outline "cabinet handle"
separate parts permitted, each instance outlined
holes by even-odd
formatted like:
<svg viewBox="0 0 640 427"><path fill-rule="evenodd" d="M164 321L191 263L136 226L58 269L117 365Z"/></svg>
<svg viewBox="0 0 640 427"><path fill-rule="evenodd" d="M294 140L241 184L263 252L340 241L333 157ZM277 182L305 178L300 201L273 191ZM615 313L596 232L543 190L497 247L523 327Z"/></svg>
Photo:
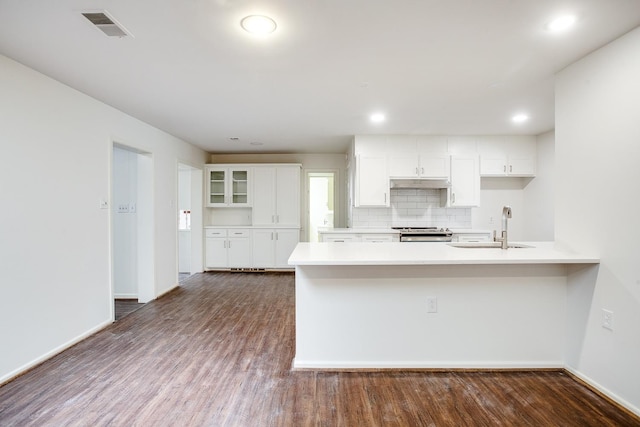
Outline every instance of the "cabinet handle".
<svg viewBox="0 0 640 427"><path fill-rule="evenodd" d="M272 223L273 223L277 222L275 220L275 215L272 215Z"/></svg>
<svg viewBox="0 0 640 427"><path fill-rule="evenodd" d="M274 240L274 234L275 233L271 232L271 240Z"/></svg>
<svg viewBox="0 0 640 427"><path fill-rule="evenodd" d="M231 241L228 241L228 247L230 250L231 246Z"/></svg>
<svg viewBox="0 0 640 427"><path fill-rule="evenodd" d="M421 172L424 176L425 171L424 173L424 169L422 166L421 171Z"/></svg>
<svg viewBox="0 0 640 427"><path fill-rule="evenodd" d="M512 169L512 165L510 165L509 167L509 171L511 174L513 167Z"/></svg>
<svg viewBox="0 0 640 427"><path fill-rule="evenodd" d="M278 232L275 232L275 239L277 242L278 238Z"/></svg>
<svg viewBox="0 0 640 427"><path fill-rule="evenodd" d="M504 165L503 168L503 172L506 173L506 165Z"/></svg>
<svg viewBox="0 0 640 427"><path fill-rule="evenodd" d="M385 191L384 196L384 202L386 205L387 199L387 195Z"/></svg>
<svg viewBox="0 0 640 427"><path fill-rule="evenodd" d="M456 193L452 193L452 204L455 204L455 198L456 200L455 194Z"/></svg>
<svg viewBox="0 0 640 427"><path fill-rule="evenodd" d="M418 175L419 173L419 171L417 167L415 169L415 174Z"/></svg>
<svg viewBox="0 0 640 427"><path fill-rule="evenodd" d="M279 215L276 215L276 223L279 223Z"/></svg>

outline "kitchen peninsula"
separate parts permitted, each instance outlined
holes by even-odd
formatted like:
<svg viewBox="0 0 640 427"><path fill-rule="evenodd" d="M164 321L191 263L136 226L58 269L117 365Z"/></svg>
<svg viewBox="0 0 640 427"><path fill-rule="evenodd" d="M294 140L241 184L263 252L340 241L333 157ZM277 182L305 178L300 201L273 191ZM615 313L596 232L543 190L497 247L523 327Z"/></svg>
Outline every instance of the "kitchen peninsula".
<svg viewBox="0 0 640 427"><path fill-rule="evenodd" d="M454 247L446 243L395 243L299 243L288 262L296 267L296 352L293 368L335 369L416 368L556 368L564 366L567 320L567 282L577 277L596 279L600 259L560 249L552 242L529 242L532 247L504 250Z"/></svg>

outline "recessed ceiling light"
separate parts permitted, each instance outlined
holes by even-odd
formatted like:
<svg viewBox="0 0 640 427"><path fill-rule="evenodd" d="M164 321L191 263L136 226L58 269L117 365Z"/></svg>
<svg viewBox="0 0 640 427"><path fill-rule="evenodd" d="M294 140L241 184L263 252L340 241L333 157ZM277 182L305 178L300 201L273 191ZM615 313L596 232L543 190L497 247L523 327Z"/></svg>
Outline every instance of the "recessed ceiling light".
<svg viewBox="0 0 640 427"><path fill-rule="evenodd" d="M370 116L370 121L374 123L380 123L385 121L386 119L385 115L382 113L375 113Z"/></svg>
<svg viewBox="0 0 640 427"><path fill-rule="evenodd" d="M574 25L576 21L576 17L572 15L565 15L557 18L551 21L547 25L547 29L552 32L559 32L564 31Z"/></svg>
<svg viewBox="0 0 640 427"><path fill-rule="evenodd" d="M241 138L237 137L230 137L229 139L232 141L237 141Z"/></svg>
<svg viewBox="0 0 640 427"><path fill-rule="evenodd" d="M261 142L253 141L255 142L251 142L250 145L256 146L260 146L264 144Z"/></svg>
<svg viewBox="0 0 640 427"><path fill-rule="evenodd" d="M521 123L525 122L529 119L528 115L524 114L517 114L513 116L511 120L515 123Z"/></svg>
<svg viewBox="0 0 640 427"><path fill-rule="evenodd" d="M272 19L266 16L262 15L249 15L241 20L241 25L244 30L250 33L257 35L266 35L274 32L277 27L276 22Z"/></svg>

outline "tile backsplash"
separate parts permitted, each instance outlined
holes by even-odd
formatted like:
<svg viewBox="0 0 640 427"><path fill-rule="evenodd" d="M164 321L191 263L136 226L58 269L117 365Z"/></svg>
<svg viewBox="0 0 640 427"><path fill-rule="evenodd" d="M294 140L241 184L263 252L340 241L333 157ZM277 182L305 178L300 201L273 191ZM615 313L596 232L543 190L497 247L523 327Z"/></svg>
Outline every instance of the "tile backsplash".
<svg viewBox="0 0 640 427"><path fill-rule="evenodd" d="M440 200L440 190L430 189L391 189L390 208L353 208L352 215L352 228L380 228L410 226L421 226L425 227L432 226L454 228L471 228L472 223L471 208L451 208L441 207Z"/></svg>

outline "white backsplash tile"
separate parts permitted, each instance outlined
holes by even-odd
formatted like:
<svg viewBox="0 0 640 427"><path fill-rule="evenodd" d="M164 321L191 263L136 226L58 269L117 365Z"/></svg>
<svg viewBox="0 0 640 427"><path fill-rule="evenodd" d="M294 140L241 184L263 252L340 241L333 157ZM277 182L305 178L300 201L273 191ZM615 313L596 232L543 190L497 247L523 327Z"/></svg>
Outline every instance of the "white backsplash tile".
<svg viewBox="0 0 640 427"><path fill-rule="evenodd" d="M471 228L472 223L471 208L446 208L440 207L440 191L428 189L403 189L399 190L391 190L390 208L354 208L352 216L352 228L381 228L409 226L432 226L454 228Z"/></svg>

